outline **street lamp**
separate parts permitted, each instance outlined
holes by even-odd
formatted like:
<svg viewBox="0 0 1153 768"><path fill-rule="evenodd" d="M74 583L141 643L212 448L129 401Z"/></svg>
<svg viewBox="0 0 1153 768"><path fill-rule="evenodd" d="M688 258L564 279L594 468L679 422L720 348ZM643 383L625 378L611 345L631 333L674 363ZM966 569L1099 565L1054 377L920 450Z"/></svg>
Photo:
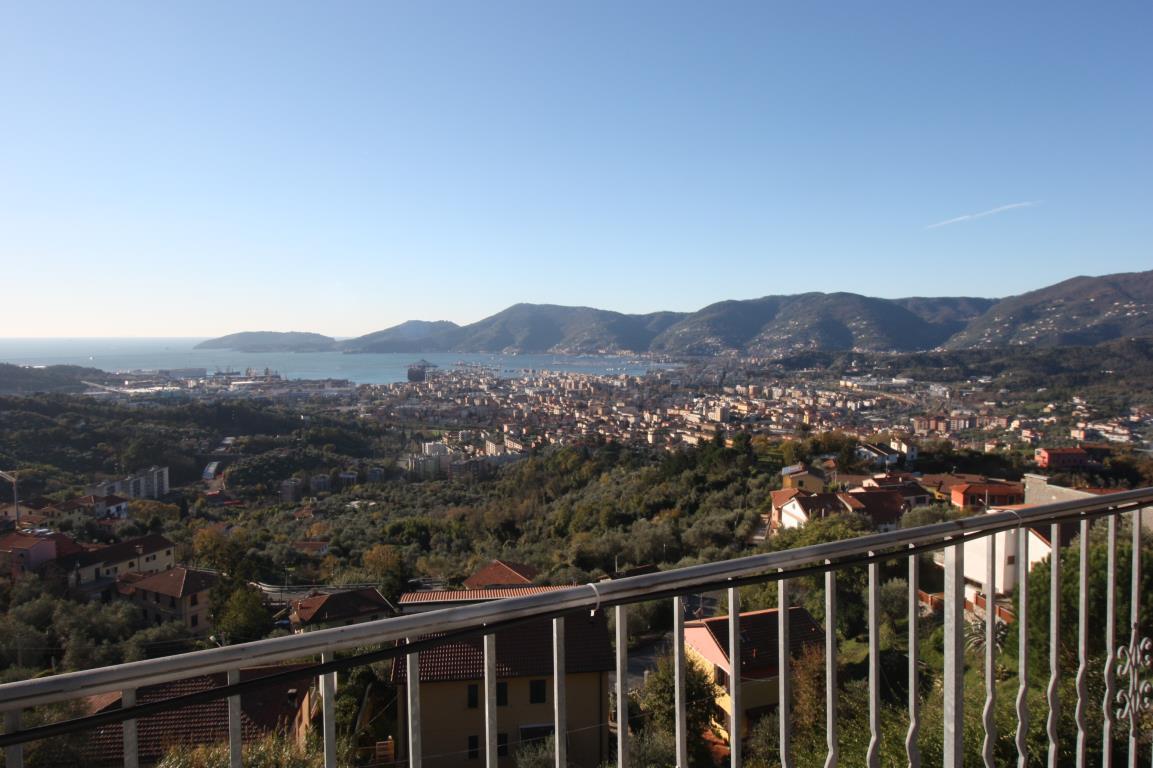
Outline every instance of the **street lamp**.
<svg viewBox="0 0 1153 768"><path fill-rule="evenodd" d="M19 520L20 514L18 492L18 472L14 470L11 472L0 471L0 477L11 482L13 487L13 492L15 516L15 526L19 528Z"/></svg>

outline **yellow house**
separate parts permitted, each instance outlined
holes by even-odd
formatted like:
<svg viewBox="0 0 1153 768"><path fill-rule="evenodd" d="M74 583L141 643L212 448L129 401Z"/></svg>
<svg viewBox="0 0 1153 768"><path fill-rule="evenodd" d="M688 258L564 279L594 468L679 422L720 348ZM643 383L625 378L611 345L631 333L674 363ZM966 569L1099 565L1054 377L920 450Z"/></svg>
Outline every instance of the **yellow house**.
<svg viewBox="0 0 1153 768"><path fill-rule="evenodd" d="M484 711L483 638L476 636L452 640L420 653L420 722L423 764L435 768L477 768L483 764L485 744ZM513 768L517 749L554 734L551 621L534 622L496 633L498 754L500 765ZM567 736L568 759L571 766L594 768L608 759L609 691L608 672L614 667L614 657L604 615L598 613L595 617L573 616L565 620ZM406 668L403 658L394 662L392 678L398 687L399 712L397 742L397 760L408 760Z"/></svg>
<svg viewBox="0 0 1153 768"><path fill-rule="evenodd" d="M740 614L741 644L740 668L742 715L739 720L741 738L745 738L752 724L775 709L778 703L778 655L779 641L777 608ZM727 685L733 669L729 659L728 616L686 622L684 632L686 659L705 670L717 687L714 711L714 725L726 740L730 738L728 723L732 707ZM795 657L808 645L823 643L823 629L803 607L791 607L789 611L789 638L791 655Z"/></svg>

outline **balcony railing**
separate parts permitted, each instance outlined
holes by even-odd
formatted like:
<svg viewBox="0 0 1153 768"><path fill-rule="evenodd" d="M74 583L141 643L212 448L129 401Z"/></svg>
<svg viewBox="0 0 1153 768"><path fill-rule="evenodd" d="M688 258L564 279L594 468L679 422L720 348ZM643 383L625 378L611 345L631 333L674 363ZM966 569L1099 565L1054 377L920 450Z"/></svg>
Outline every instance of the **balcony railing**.
<svg viewBox="0 0 1153 768"><path fill-rule="evenodd" d="M626 701L628 605L651 600L673 600L677 765L688 766L690 734L686 732L684 596L727 589L729 659L740 659L739 586L776 581L779 604L778 702L792 702L787 610L790 580L803 576L824 575L827 766L838 765L836 581L843 568L867 567L869 745L865 764L879 766L882 711L880 655L880 570L882 563L905 558L908 563L908 684L907 764L919 767L918 735L922 729L941 728L943 753L931 761L958 768L963 762L965 661L965 545L983 547L987 564L983 594L997 593L994 550L1000 533L1048 526L1056 548L1060 525L1079 525L1078 615L1062 617L1060 558L1051 556L1048 623L1050 640L1045 712L1029 712L1025 702L1032 675L1045 673L1030 668L1028 589L1021 588L1016 625L1020 647L1015 741L1020 766L1039 761L1026 740L1032 718L1045 717L1048 766L1058 766L1070 739L1077 766L1092 761L1110 767L1121 753L1132 767L1138 764L1144 713L1153 707L1153 642L1140 630L1142 508L1153 505L1153 488L978 516L948 522L570 588L542 594L447 609L108 667L0 685L0 704L7 730L0 738L8 768L22 766L24 743L123 721L124 766L138 766L136 719L211 699L228 698L231 765L242 765L240 694L271 679L240 681L241 668L320 656L309 671L321 680L325 766L336 766L334 696L336 671L390 657L407 664L408 764L416 768L422 764L422 736L432 742L436 733L421 733L419 651L462 635L484 635L484 754L487 766L497 766L496 631L528 620L552 620L554 733L566 733L565 617L584 610L615 612L616 701ZM923 722L920 707L919 612L918 554L944 551L942 722ZM1109 659L1102 669L1089 669L1089 526L1099 519L1107 528L1107 601L1103 632ZM21 730L22 710L114 691L123 692L122 709ZM994 766L996 611L984 611L983 763ZM146 686L226 671L227 686L164 701L135 704L137 690ZM1117 574L1118 518L1132 519L1129 635L1117 637L1117 591L1126 574ZM1061 668L1061 621L1077 621L1077 668ZM779 764L794 765L789 705L779 707ZM616 707L617 766L626 768L630 734L625 706ZM1018 585L1027 584L1030 535L1018 535L1014 563ZM1062 675L1076 675L1076 701L1059 701L1058 686ZM1075 706L1076 733L1058 733L1060 707ZM733 716L740 714L740 675L728 676ZM1089 675L1103 675L1104 701L1089 701ZM1101 742L1089 744L1089 717L1101 717ZM734 738L729 756L732 766L742 765L741 741ZM557 768L567 765L565 738L556 738ZM358 655L337 659L335 653L351 651ZM730 722L729 733L741 732Z"/></svg>

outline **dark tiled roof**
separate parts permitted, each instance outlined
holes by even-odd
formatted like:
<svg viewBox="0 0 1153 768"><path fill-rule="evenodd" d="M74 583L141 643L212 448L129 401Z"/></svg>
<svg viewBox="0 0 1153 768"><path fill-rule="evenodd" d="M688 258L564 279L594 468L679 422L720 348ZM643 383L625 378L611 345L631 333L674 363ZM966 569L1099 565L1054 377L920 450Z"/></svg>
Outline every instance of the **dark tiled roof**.
<svg viewBox="0 0 1153 768"><path fill-rule="evenodd" d="M846 509L838 495L834 493L818 493L805 496L797 496L795 500L805 513L809 519L817 519L844 512Z"/></svg>
<svg viewBox="0 0 1153 768"><path fill-rule="evenodd" d="M769 609L741 614L740 626L742 639L741 648L741 675L747 678L773 677L777 674L779 638L778 629L778 609ZM805 646L824 643L824 630L804 607L790 607L789 612L789 642L791 655L796 657ZM686 622L686 626L705 626L727 659L728 655L728 616L721 616L694 622Z"/></svg>
<svg viewBox="0 0 1153 768"><path fill-rule="evenodd" d="M145 555L174 547L173 543L162 535L153 534L147 536L118 543L70 556L58 561L62 567L69 569L88 566L110 562L120 562L137 558L138 553L137 547L141 547L141 552Z"/></svg>
<svg viewBox="0 0 1153 768"><path fill-rule="evenodd" d="M209 744L227 740L228 719L226 698L141 718L138 722L139 755L143 764L154 763L173 746ZM250 742L292 720L296 711L296 705L289 693L294 688L301 697L313 680L309 675L283 681L241 694L243 741ZM86 755L91 764L123 764L123 734L121 724L114 724L90 731ZM225 684L226 675L201 676L166 684L141 688L138 692L137 702L142 704L207 690ZM301 667L301 665L242 669L241 679L246 680ZM91 712L120 708L120 696L100 695L90 700Z"/></svg>
<svg viewBox="0 0 1153 768"><path fill-rule="evenodd" d="M532 566L506 561L494 560L463 582L464 587L468 589L476 589L531 584L533 579L537 576L538 570Z"/></svg>
<svg viewBox="0 0 1153 768"><path fill-rule="evenodd" d="M532 622L496 632L497 674L498 678L521 677L545 677L552 674L552 622L546 619ZM611 671L615 663L606 620L602 611L592 617L582 614L570 616L565 621L566 673ZM483 638L478 635L449 641L419 653L421 682L479 680L483 678ZM402 683L406 681L406 664L393 664L393 682Z"/></svg>
<svg viewBox="0 0 1153 768"><path fill-rule="evenodd" d="M358 618L368 615L379 614L383 617L395 614L395 608L374 588L369 587L360 589L328 594L310 596L295 602L294 607L298 620L302 624L318 624Z"/></svg>
<svg viewBox="0 0 1153 768"><path fill-rule="evenodd" d="M892 490L862 490L843 494L842 498L852 502L854 510L869 517L875 526L892 525L898 523L905 511L907 504L904 496L900 492Z"/></svg>

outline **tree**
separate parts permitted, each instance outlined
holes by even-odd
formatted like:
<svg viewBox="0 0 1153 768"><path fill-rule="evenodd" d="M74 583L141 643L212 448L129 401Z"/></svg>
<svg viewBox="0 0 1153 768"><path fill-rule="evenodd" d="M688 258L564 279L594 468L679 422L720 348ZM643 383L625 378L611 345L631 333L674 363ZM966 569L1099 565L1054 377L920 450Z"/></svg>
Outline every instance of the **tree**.
<svg viewBox="0 0 1153 768"><path fill-rule="evenodd" d="M216 635L228 644L238 643L261 639L268 633L272 625L269 615L263 606L260 594L257 590L247 586L241 586L232 592L225 601L221 610L215 613L215 621Z"/></svg>
<svg viewBox="0 0 1153 768"><path fill-rule="evenodd" d="M639 701L646 725L645 730L654 729L657 733L675 734L676 713L675 692L675 670L672 656L664 656L658 662L657 669L648 676L639 697ZM715 700L719 692L705 669L690 660L685 661L685 709L687 733L692 748L701 749L707 754L707 745L701 736L712 731L712 718Z"/></svg>

